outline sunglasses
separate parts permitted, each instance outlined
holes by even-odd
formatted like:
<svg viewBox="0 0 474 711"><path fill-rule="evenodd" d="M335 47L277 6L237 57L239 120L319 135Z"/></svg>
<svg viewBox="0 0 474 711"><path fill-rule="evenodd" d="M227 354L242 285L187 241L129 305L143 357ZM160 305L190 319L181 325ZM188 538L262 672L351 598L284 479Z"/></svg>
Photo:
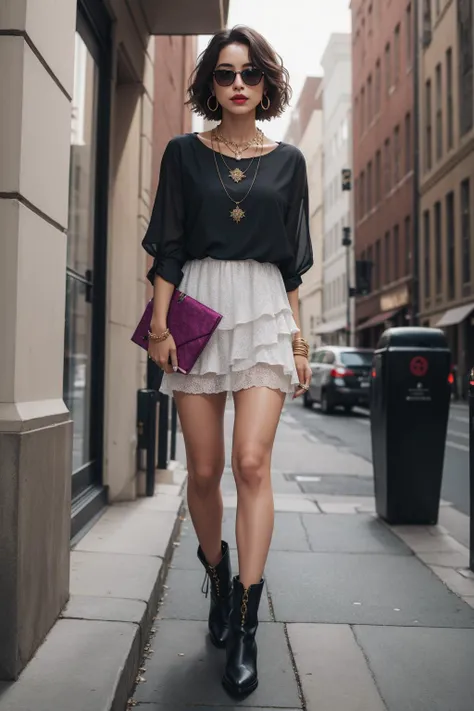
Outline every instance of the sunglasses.
<svg viewBox="0 0 474 711"><path fill-rule="evenodd" d="M245 85L250 86L257 86L261 81L264 74L260 69L250 67L239 72L229 69L218 69L213 72L213 75L218 85L225 87L231 86L235 81L237 74L240 74L241 78Z"/></svg>

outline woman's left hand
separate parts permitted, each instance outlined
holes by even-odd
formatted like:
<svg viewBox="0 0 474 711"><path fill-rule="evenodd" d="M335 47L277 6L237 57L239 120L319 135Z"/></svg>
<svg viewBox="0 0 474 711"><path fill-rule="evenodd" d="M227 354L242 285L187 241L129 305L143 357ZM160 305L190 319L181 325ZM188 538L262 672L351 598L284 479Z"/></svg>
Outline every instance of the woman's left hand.
<svg viewBox="0 0 474 711"><path fill-rule="evenodd" d="M298 375L299 385L305 385L305 388L297 386L297 388L293 396L293 400L308 391L312 377L312 373L311 369L309 365L308 359L303 356L299 355L295 355L294 357L296 369Z"/></svg>

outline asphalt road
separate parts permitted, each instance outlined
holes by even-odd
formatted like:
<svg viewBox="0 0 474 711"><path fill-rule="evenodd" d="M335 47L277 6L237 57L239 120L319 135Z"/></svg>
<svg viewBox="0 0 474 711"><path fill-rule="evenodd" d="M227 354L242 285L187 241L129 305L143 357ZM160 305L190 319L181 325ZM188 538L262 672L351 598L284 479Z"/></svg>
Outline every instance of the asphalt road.
<svg viewBox="0 0 474 711"><path fill-rule="evenodd" d="M341 410L332 415L323 415L318 405L314 405L312 410L306 410L299 399L287 405L286 411L294 417L309 434L345 448L371 462L372 460L369 412L357 408L348 416ZM463 513L469 515L469 459L468 410L467 406L454 403L451 406L445 454L442 493L443 499L450 502Z"/></svg>

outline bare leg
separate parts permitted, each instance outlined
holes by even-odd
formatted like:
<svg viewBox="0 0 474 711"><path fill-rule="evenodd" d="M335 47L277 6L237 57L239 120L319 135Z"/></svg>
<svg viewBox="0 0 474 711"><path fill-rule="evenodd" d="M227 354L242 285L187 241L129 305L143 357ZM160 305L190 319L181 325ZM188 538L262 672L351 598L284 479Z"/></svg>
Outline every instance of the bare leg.
<svg viewBox="0 0 474 711"><path fill-rule="evenodd" d="M262 577L273 531L274 515L273 495L271 483L271 457L274 440L285 397L282 392L262 387L254 387L234 393L235 415L232 461L237 490L237 508L236 531L239 565L240 581L245 588L258 583Z"/></svg>
<svg viewBox="0 0 474 711"><path fill-rule="evenodd" d="M207 561L211 565L215 565L221 560L221 536L223 507L220 483L225 463L224 440L224 431L223 427L226 393L221 393L214 395L199 395L176 392L175 399L186 447L188 475L187 497L190 514L198 539Z"/></svg>

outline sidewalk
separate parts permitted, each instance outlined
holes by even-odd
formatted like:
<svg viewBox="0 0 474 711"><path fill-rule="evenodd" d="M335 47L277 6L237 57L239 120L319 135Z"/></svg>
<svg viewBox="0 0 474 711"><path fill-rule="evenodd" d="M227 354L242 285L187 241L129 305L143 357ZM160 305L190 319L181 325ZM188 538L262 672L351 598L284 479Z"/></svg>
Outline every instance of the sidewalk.
<svg viewBox="0 0 474 711"><path fill-rule="evenodd" d="M466 571L468 551L440 527L422 528L399 527L392 530L374 517L372 497L325 494L303 495L293 477L318 474L323 491L349 481L369 486L371 472L369 462L302 433L289 414L284 414L274 454L274 474L276 517L275 532L266 571L266 594L262 600L259 639L260 688L239 706L220 688L225 654L213 648L206 638L207 600L200 593L203 571L196 558L197 542L189 520L184 521L147 656L130 706L146 711L214 711L218 709L250 708L319 711L473 711L474 701L474 581ZM231 472L227 469L223 482L225 505L224 537L231 543L234 567L236 562L233 526L236 498ZM226 434L230 439L232 411L226 412Z"/></svg>
<svg viewBox="0 0 474 711"><path fill-rule="evenodd" d="M283 414L274 451L275 531L266 571L266 589L262 601L258 636L260 684L256 692L238 705L220 687L225 655L211 646L206 637L208 602L200 592L204 572L196 558L197 542L188 517L182 512L182 483L186 474L178 468L168 483L159 484L155 498L117 505L108 509L74 549L71 558L71 601L17 683L0 683L0 711L124 711L126 706L144 711L209 711L241 709L301 711L472 711L474 707L474 577L467 571L468 550L442 527L388 527L374 516L371 463L301 429L288 408ZM226 410L227 468L223 480L225 510L224 535L231 545L233 565L237 570L234 529L236 494L229 462L233 411ZM441 521L454 522L464 536L463 516L443 502ZM184 461L183 445L179 439L179 460ZM298 481L303 485L314 493L302 494Z"/></svg>

